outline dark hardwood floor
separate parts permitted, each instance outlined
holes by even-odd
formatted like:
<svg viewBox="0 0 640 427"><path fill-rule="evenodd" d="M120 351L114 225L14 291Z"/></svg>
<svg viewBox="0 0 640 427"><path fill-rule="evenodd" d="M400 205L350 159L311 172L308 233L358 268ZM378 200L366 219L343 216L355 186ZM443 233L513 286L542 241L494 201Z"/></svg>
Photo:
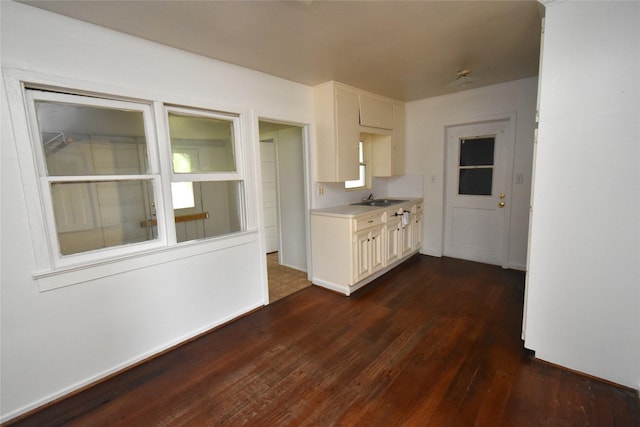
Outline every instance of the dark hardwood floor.
<svg viewBox="0 0 640 427"><path fill-rule="evenodd" d="M524 273L453 259L418 256L347 298L314 286L309 287L189 343L15 423L20 426L69 425L76 426L155 425L366 426L640 426L640 405L636 394L535 360L524 348L520 339Z"/></svg>

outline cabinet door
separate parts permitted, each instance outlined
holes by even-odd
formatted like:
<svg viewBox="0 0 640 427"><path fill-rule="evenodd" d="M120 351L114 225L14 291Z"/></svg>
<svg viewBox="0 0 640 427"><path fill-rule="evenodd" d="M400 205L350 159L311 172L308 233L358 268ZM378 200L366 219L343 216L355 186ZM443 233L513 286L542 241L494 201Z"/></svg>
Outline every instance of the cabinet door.
<svg viewBox="0 0 640 427"><path fill-rule="evenodd" d="M393 129L393 104L390 102L383 99L373 97L365 94L360 94L360 124L363 126L387 129Z"/></svg>
<svg viewBox="0 0 640 427"><path fill-rule="evenodd" d="M354 268L354 283L366 278L370 274L371 264L371 252L370 254L371 245L370 238L371 236L369 231L365 230L356 234L354 241L355 246L354 251L355 255L354 260L355 263Z"/></svg>
<svg viewBox="0 0 640 427"><path fill-rule="evenodd" d="M372 175L376 177L389 177L394 175L394 153L392 139L392 135L380 134L369 134L369 140L372 147L372 158L370 163L372 164Z"/></svg>
<svg viewBox="0 0 640 427"><path fill-rule="evenodd" d="M416 250L420 249L422 245L423 215L421 214L417 214L414 216L413 227L414 227L413 234L414 238L413 243L413 249Z"/></svg>
<svg viewBox="0 0 640 427"><path fill-rule="evenodd" d="M386 225L386 232L387 236L386 241L386 265L389 265L396 261L400 258L401 254L401 250L402 242L401 224L400 220L394 220Z"/></svg>
<svg viewBox="0 0 640 427"><path fill-rule="evenodd" d="M413 243L413 227L412 218L410 218L409 223L405 225L403 225L401 231L402 235L401 258L412 252L413 248L412 241Z"/></svg>
<svg viewBox="0 0 640 427"><path fill-rule="evenodd" d="M383 131L377 134L371 134L371 144L373 148L372 170L373 176L386 177L402 175L405 173L405 109L404 104L398 103L393 103L393 129L390 133Z"/></svg>
<svg viewBox="0 0 640 427"><path fill-rule="evenodd" d="M393 123L392 146L392 168L391 175L396 176L405 174L405 162L406 130L405 105L400 103L393 103Z"/></svg>
<svg viewBox="0 0 640 427"><path fill-rule="evenodd" d="M315 153L316 165L316 180L320 182L341 182L357 179L359 175L358 146L359 140L359 107L358 92L332 82L328 82L314 87L314 108L316 140L316 149Z"/></svg>
<svg viewBox="0 0 640 427"><path fill-rule="evenodd" d="M360 134L358 126L359 119L358 96L356 93L340 87L335 87L335 103L336 125L335 134L336 147L337 181L355 180L359 178L359 146Z"/></svg>
<svg viewBox="0 0 640 427"><path fill-rule="evenodd" d="M370 234L371 238L370 243L371 263L371 269L370 273L373 273L383 268L385 264L384 263L384 244L383 231L384 227L379 227L371 229Z"/></svg>

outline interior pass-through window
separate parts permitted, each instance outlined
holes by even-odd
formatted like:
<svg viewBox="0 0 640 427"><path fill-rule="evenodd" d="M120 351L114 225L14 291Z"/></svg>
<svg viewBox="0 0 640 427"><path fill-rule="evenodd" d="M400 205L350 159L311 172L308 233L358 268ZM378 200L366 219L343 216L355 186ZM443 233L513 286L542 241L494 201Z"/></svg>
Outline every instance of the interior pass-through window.
<svg viewBox="0 0 640 427"><path fill-rule="evenodd" d="M239 115L185 107L160 105L164 110L164 120L155 121L151 103L128 101L32 89L26 89L31 131L52 268L86 264L145 250L170 246L182 242L212 238L245 230L244 184L239 159ZM162 141L157 135L170 135ZM162 156L168 156L165 162L159 160ZM163 170L161 164L171 165Z"/></svg>
<svg viewBox="0 0 640 427"><path fill-rule="evenodd" d="M154 242L158 239L157 229L141 226L141 222L153 214L159 184L158 175L152 173L153 166L149 156L149 140L146 127L150 111L148 106L112 100L104 100L50 92L29 91L38 142L37 151L43 198L48 201L45 205L53 224L57 256L61 257L127 245Z"/></svg>
<svg viewBox="0 0 640 427"><path fill-rule="evenodd" d="M236 153L236 143L239 124L237 116L180 107L167 107L167 111L172 157L172 194L175 219L176 238L178 242L207 238L242 231L243 227L242 211L243 189Z"/></svg>

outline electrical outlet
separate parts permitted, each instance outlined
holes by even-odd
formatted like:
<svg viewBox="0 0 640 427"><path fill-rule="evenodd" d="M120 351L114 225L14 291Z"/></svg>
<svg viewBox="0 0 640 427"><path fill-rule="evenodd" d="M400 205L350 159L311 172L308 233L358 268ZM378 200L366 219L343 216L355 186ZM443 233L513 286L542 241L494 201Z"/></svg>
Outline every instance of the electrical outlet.
<svg viewBox="0 0 640 427"><path fill-rule="evenodd" d="M322 185L319 185L318 188L318 195L322 196L323 194L324 196L324 189Z"/></svg>

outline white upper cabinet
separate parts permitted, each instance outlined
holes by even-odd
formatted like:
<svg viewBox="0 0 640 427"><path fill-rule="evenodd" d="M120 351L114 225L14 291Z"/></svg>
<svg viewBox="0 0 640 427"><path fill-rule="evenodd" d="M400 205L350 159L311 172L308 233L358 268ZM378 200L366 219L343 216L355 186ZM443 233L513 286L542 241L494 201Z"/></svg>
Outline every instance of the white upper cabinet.
<svg viewBox="0 0 640 427"><path fill-rule="evenodd" d="M360 94L359 98L360 114L360 126L379 128L382 129L393 129L393 104L391 101L381 98L375 97L365 94Z"/></svg>
<svg viewBox="0 0 640 427"><path fill-rule="evenodd" d="M348 180L356 180L359 176L359 143L360 139L358 94L349 88L330 82L315 87L314 92L316 135L317 148L316 153L316 180L320 182L342 182Z"/></svg>
<svg viewBox="0 0 640 427"><path fill-rule="evenodd" d="M393 105L393 120L392 159L392 167L390 175L394 176L403 175L405 172L405 147L406 145L405 141L406 135L405 103L395 102Z"/></svg>
<svg viewBox="0 0 640 427"><path fill-rule="evenodd" d="M358 151L359 141L367 139L373 146L372 172L373 176L396 176L404 173L405 118L404 103L381 97L333 81L314 86L314 97L316 136L316 182L340 182L359 179L359 162Z"/></svg>
<svg viewBox="0 0 640 427"><path fill-rule="evenodd" d="M367 134L368 138L372 145L372 175L376 177L387 177L396 176L404 174L405 142L405 107L403 103L395 102L392 104L393 118L393 128L391 132L386 131L374 134Z"/></svg>

